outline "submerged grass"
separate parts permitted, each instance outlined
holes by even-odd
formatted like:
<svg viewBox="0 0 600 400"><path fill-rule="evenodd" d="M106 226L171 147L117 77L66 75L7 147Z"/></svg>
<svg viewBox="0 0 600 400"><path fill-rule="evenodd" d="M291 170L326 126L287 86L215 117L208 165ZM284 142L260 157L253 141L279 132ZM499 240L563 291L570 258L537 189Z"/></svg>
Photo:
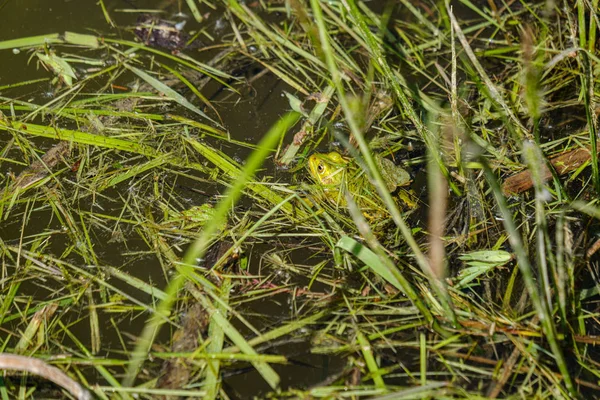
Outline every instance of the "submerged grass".
<svg viewBox="0 0 600 400"><path fill-rule="evenodd" d="M168 50L153 47L148 35L159 35L170 22L157 19L140 40L68 32L0 41L0 51L26 50L48 77L2 84L0 102L0 164L9 172L0 178L1 315L3 352L31 356L57 366L101 398L201 397L206 398L531 398L600 398L598 345L598 217L597 109L598 59L594 53L598 26L597 0L571 3L409 2L381 6L352 0L343 2L301 1L247 3L232 0L186 5L196 21L210 24L217 12L221 28L186 38L187 47ZM340 182L336 205L304 171L308 154L327 149L348 155L374 187L363 189L385 205L379 221L361 210L363 199L343 192L354 182ZM248 95L255 87L281 95L271 129L253 136L235 129L250 104L261 114L261 100ZM403 207L389 190L380 154L411 170L418 209ZM7 376L0 383L2 397L65 396L63 389ZM107 24L115 25L114 11L99 3ZM46 84L53 93L29 95L28 89ZM216 42L195 48L199 35ZM257 386L239 384L239 373Z"/></svg>

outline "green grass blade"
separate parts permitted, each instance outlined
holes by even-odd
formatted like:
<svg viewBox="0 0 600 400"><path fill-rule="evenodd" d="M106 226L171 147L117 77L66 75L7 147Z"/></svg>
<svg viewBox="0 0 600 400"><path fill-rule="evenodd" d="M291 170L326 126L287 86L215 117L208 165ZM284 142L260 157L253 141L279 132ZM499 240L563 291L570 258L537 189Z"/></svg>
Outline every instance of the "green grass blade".
<svg viewBox="0 0 600 400"><path fill-rule="evenodd" d="M72 141L77 143L90 145L132 152L152 157L156 157L161 154L152 148L142 144L121 139L97 135L85 132L72 130L21 122L0 121L0 130L10 131L14 131L30 135L60 140Z"/></svg>
<svg viewBox="0 0 600 400"><path fill-rule="evenodd" d="M205 349L208 356L222 352L226 332L234 328L225 324L211 316L211 321L208 330L208 335L210 342ZM221 381L221 364L219 359L212 359L207 362L204 386L206 391L205 400L217 399ZM227 310L226 306L229 302L229 294L232 287L230 278L224 278L220 288L221 297L217 306L212 306L213 315L217 314L223 318L228 325L228 321L224 318L227 314ZM204 302L208 302L207 298Z"/></svg>
<svg viewBox="0 0 600 400"><path fill-rule="evenodd" d="M243 171L235 161L203 143L191 138L185 139L193 146L195 150L220 169L234 181L238 179L243 175ZM266 185L258 183L249 182L247 186L250 190L269 202L270 204L275 205L282 203L284 199ZM282 209L288 213L297 213L298 216L304 216L303 210L295 210L291 204L283 204Z"/></svg>
<svg viewBox="0 0 600 400"><path fill-rule="evenodd" d="M204 96L196 87L196 86L176 70L166 65L163 64L160 66L164 68L176 77L183 83L187 86L189 90L193 93L208 107L213 110L216 115L220 118L218 112L214 106L210 103L209 99ZM222 119L221 122L222 124Z"/></svg>
<svg viewBox="0 0 600 400"><path fill-rule="evenodd" d="M132 276L124 272L117 268L113 267L105 267L105 271L110 275L143 292L146 293L159 300L163 300L166 298L166 294L161 290L149 284L138 278Z"/></svg>
<svg viewBox="0 0 600 400"><path fill-rule="evenodd" d="M323 115L326 110L331 98L334 93L335 89L332 85L328 85L321 95L321 99L310 112L308 117L301 128L297 135L308 132L312 132L318 121ZM279 161L282 165L289 165L294 159L298 151L304 142L311 137L310 136L302 141L298 141L294 140L289 146Z"/></svg>
<svg viewBox="0 0 600 400"><path fill-rule="evenodd" d="M47 43L48 44L62 43L63 42L60 38L60 34L56 33L50 34L14 39L12 40L0 41L0 50L28 47L35 47L42 46Z"/></svg>
<svg viewBox="0 0 600 400"><path fill-rule="evenodd" d="M204 20L196 4L195 0L186 0L186 3L192 14L197 22L200 23Z"/></svg>
<svg viewBox="0 0 600 400"><path fill-rule="evenodd" d="M348 236L344 236L336 243L336 247L344 250L358 258L366 265L373 270L373 272L380 276L399 290L406 294L406 290L397 278L399 272L395 266L383 263L375 253L363 244ZM414 293L414 297L416 298L416 293Z"/></svg>
<svg viewBox="0 0 600 400"><path fill-rule="evenodd" d="M201 110L188 101L187 99L163 83L158 80L147 73L135 67L124 64L125 67L133 72L146 82L156 89L158 91L166 95L167 97L202 117L218 125L218 123L211 118Z"/></svg>
<svg viewBox="0 0 600 400"><path fill-rule="evenodd" d="M97 190L102 191L110 187L112 187L122 182L130 179L145 172L161 166L164 164L172 162L173 157L169 154L164 154L156 157L147 162L142 164L138 164L128 168L125 168L124 171L117 174L109 178L103 183L100 184Z"/></svg>
<svg viewBox="0 0 600 400"><path fill-rule="evenodd" d="M100 45L97 37L93 35L82 34L66 31L64 34L64 38L67 43L83 46L89 48L95 49L100 47Z"/></svg>
<svg viewBox="0 0 600 400"><path fill-rule="evenodd" d="M320 320L331 313L334 310L326 309L328 310L321 311L299 320L290 321L290 322L286 324L248 340L248 344L254 347L272 340L276 340L293 332L306 327L310 325L315 324ZM224 349L224 353L235 353L240 351L240 349L234 346Z"/></svg>
<svg viewBox="0 0 600 400"><path fill-rule="evenodd" d="M381 375L381 371L375 360L375 358L371 349L371 346L368 340L361 331L358 331L357 336L357 340L364 358L366 365L371 377L375 383L375 387L379 389L386 389L385 383Z"/></svg>

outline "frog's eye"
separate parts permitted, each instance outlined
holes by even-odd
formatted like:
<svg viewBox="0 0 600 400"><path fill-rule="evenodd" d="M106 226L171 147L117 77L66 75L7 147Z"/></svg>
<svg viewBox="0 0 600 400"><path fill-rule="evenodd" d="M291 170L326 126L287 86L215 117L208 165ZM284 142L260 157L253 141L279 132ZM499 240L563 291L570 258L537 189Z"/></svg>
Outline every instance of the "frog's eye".
<svg viewBox="0 0 600 400"><path fill-rule="evenodd" d="M321 163L319 163L317 167L318 172L321 173L324 171L324 165Z"/></svg>

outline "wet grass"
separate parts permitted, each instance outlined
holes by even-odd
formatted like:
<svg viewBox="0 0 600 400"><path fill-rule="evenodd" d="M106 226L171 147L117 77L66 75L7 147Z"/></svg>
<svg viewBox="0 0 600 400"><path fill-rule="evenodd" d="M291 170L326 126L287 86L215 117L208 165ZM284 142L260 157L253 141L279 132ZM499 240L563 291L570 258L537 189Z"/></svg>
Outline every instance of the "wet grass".
<svg viewBox="0 0 600 400"><path fill-rule="evenodd" d="M18 49L47 76L0 86L0 162L6 172L0 179L1 314L3 355L23 355L48 362L68 374L73 383L23 358L0 358L0 367L31 372L58 384L52 387L39 378L8 375L0 379L0 397L66 396L84 397L76 381L99 398L266 398L599 398L598 317L598 191L600 187L597 157L597 2L539 3L404 2L375 5L350 0L343 2L246 3L234 1L186 6L197 22L217 12L228 30L220 36L206 28L189 37L186 49L158 49L133 38L133 26L121 37L65 32L0 42L0 52ZM347 190L354 182L340 183L337 205L306 172L307 155L326 150L341 152L366 177L364 192L379 199L383 212L376 221L364 211L364 200ZM252 137L235 137L227 106L246 102L249 88L262 81L277 81L286 87L270 129ZM411 210L390 193L378 158L383 155L411 171L419 203ZM114 27L117 13L101 1L97 11Z"/></svg>

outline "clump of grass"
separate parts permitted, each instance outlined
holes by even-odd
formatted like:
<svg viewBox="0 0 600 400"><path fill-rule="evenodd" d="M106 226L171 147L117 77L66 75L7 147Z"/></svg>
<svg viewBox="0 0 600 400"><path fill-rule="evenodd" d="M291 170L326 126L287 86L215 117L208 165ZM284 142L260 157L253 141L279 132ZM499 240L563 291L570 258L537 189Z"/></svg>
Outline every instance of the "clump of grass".
<svg viewBox="0 0 600 400"><path fill-rule="evenodd" d="M171 53L129 40L69 33L48 35L0 42L0 52L13 48L29 49L46 68L56 94L48 101L17 99L16 93L42 81L26 80L1 87L2 162L16 172L1 178L0 214L7 236L0 239L4 269L0 318L5 329L4 351L48 359L102 397L201 396L208 399L230 396L223 378L246 367L266 382L261 397L363 397L386 398L539 396L574 397L584 390L597 397L595 345L598 282L589 227L600 214L592 198L598 191L595 97L597 4L549 9L543 4L495 4L403 2L379 10L359 1L246 4L232 0L224 4L231 30L214 59L200 61L186 52ZM343 208L331 207L303 171L307 154L330 147L355 159L385 205L390 223L369 224L352 197ZM236 66L248 61L286 86L287 95L272 129L253 144L231 135L223 102L242 93L246 83L235 73ZM422 191L420 209L409 213L398 207L382 176L375 151L413 170L415 191ZM339 368L324 372L321 382L298 380L283 384L287 368L315 368L297 358L324 355ZM3 396L24 391L20 382L4 380ZM283 315L270 315L260 303L285 304ZM231 92L225 97L207 95L209 84ZM206 323L188 325L184 315L193 311ZM272 170L272 156L294 174ZM295 342L306 343L306 353L293 353ZM188 2L196 21L204 18L197 7ZM158 377L165 369L180 371L177 376ZM108 349L101 338L110 334L116 338ZM110 11L101 3L107 23L114 24ZM86 66L86 74L75 74L74 63ZM227 152L247 154L244 164ZM157 271L142 268L152 259Z"/></svg>

